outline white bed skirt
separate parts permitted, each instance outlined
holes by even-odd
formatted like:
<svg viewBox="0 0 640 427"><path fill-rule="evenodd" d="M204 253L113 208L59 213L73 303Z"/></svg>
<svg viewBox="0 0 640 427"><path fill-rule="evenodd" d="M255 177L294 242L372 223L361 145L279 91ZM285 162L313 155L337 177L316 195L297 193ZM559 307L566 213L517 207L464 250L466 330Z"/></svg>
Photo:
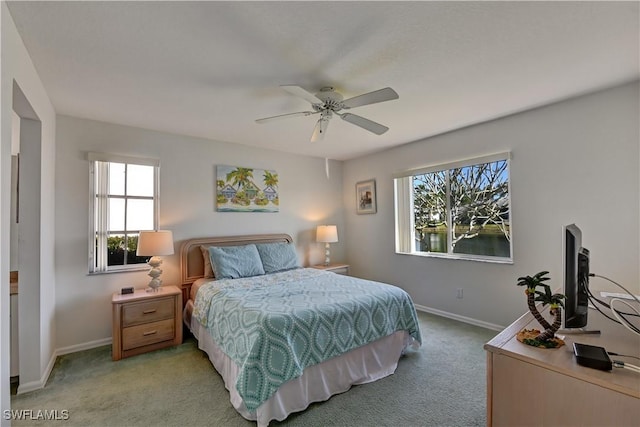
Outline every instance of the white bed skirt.
<svg viewBox="0 0 640 427"><path fill-rule="evenodd" d="M275 394L260 406L255 413L249 413L235 387L238 374L238 367L216 344L203 326L192 316L190 324L190 329L198 341L199 348L207 353L211 362L222 377L230 394L230 400L235 409L246 419L256 421L259 427L268 425L271 420L284 420L289 414L304 410L313 402L325 401L333 395L347 391L353 385L369 383L393 374L396 370L398 361L403 352L414 340L406 331L400 331L369 344L319 364L308 367L303 371L303 375L282 385Z"/></svg>

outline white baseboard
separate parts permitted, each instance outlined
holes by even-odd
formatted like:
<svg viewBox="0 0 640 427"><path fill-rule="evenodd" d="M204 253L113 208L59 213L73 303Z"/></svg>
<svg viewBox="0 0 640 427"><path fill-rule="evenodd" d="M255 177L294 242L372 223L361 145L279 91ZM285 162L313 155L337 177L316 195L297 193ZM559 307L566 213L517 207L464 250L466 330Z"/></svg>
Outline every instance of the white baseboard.
<svg viewBox="0 0 640 427"><path fill-rule="evenodd" d="M44 388L46 384L54 366L57 358L57 351L54 351L40 379L36 381L32 381L27 383L21 383L18 385L17 394L21 394L33 391Z"/></svg>
<svg viewBox="0 0 640 427"><path fill-rule="evenodd" d="M108 337L103 339L91 341L84 343L78 344L57 349L55 354L58 356L77 352L91 349L103 346L112 344L112 338Z"/></svg>
<svg viewBox="0 0 640 427"><path fill-rule="evenodd" d="M43 374L39 380L26 383L20 383L17 390L17 394L22 394L44 388L55 364L57 357L63 355L111 344L112 342L112 337L102 339L57 349L53 353Z"/></svg>
<svg viewBox="0 0 640 427"><path fill-rule="evenodd" d="M415 304L416 310L425 312L459 321L492 330L501 331L505 328L502 326L490 323L467 317L432 308Z"/></svg>

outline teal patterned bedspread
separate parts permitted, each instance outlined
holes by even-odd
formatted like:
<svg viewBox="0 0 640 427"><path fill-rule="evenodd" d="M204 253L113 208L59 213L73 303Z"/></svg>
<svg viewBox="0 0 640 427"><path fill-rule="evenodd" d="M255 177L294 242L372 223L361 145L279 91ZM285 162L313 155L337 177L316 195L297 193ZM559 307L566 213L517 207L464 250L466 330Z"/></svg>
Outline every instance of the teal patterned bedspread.
<svg viewBox="0 0 640 427"><path fill-rule="evenodd" d="M301 375L306 367L316 364L401 330L407 330L417 348L422 342L415 308L409 295L399 287L309 268L293 270L249 278L216 280L203 285L198 291L193 314L208 330L217 344L240 368L236 387L248 410L253 412L277 390L280 385Z"/></svg>

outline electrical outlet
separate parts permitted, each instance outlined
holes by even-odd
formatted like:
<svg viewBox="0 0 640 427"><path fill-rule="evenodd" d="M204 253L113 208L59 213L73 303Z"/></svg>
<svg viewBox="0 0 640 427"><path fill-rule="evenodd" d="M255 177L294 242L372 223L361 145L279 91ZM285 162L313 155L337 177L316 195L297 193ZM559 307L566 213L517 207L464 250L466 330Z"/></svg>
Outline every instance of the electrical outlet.
<svg viewBox="0 0 640 427"><path fill-rule="evenodd" d="M456 291L456 296L458 299L462 299L463 297L463 288L457 288Z"/></svg>

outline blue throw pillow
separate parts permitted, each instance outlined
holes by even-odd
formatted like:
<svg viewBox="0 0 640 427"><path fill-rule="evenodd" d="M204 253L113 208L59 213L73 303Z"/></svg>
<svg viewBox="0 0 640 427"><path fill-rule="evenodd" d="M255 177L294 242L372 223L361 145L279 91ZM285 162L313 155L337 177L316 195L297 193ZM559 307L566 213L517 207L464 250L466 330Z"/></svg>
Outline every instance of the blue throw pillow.
<svg viewBox="0 0 640 427"><path fill-rule="evenodd" d="M210 258L215 278L220 279L230 278L231 279L261 275L265 274L259 254L254 243L249 245L233 246L223 246L219 247L213 246L209 247Z"/></svg>
<svg viewBox="0 0 640 427"><path fill-rule="evenodd" d="M265 273L272 273L280 271L288 270L301 267L299 266L295 245L287 243L264 243L256 245Z"/></svg>

